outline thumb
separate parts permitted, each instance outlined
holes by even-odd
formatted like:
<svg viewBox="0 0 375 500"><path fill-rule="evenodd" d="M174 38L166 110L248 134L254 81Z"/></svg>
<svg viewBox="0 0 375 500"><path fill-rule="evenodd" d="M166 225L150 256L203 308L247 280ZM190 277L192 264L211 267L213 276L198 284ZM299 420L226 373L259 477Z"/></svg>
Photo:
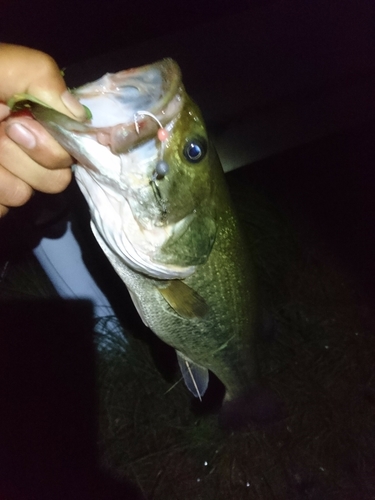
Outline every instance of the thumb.
<svg viewBox="0 0 375 500"><path fill-rule="evenodd" d="M0 70L1 74L0 87L0 101L5 102L15 94L27 93L35 97L55 109L73 118L80 120L85 119L85 111L83 107L73 95L68 91L58 66L52 57L40 51L20 46L8 44L0 44Z"/></svg>

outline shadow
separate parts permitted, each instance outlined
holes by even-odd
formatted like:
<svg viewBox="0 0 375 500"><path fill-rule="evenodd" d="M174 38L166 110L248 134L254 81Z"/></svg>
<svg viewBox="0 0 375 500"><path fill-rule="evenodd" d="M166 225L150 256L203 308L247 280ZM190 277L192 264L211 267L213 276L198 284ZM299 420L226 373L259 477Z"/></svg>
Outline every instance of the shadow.
<svg viewBox="0 0 375 500"><path fill-rule="evenodd" d="M9 500L75 500L131 498L144 498L134 485L120 483L108 477L98 468L96 444L97 436L95 381L95 357L93 341L91 304L85 301L40 300L36 301L0 301L1 330L0 344L0 497Z"/></svg>

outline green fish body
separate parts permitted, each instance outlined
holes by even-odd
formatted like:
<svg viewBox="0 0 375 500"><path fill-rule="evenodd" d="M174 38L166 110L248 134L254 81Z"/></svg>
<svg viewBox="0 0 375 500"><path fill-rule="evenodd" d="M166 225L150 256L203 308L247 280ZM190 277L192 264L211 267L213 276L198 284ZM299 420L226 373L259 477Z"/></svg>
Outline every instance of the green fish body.
<svg viewBox="0 0 375 500"><path fill-rule="evenodd" d="M102 249L128 289L137 310L146 325L165 342L176 350L180 367L187 386L196 397L202 397L207 387L209 371L213 372L225 386L227 400L237 397L254 383L256 372L254 349L254 339L257 321L256 293L252 266L240 228L229 197L219 159L207 136L206 128L199 110L185 92L177 64L170 58L151 65L105 76L76 90L75 94L92 112L91 122L79 123L30 99L18 96L12 104L15 109L28 107L36 119L41 122L77 161L75 176L90 207L93 231Z"/></svg>

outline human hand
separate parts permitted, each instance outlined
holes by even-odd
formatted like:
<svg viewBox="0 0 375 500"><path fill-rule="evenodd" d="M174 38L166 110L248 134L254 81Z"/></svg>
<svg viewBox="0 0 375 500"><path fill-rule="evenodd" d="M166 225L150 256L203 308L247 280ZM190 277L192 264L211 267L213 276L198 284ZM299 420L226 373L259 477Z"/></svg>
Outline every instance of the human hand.
<svg viewBox="0 0 375 500"><path fill-rule="evenodd" d="M15 94L27 93L34 96L53 108L78 120L85 120L85 109L68 91L58 66L52 58L43 52L20 46L5 44L0 44L0 204L0 218L8 212L9 208L25 204L36 190L48 193L57 193L63 191L70 182L72 158L47 132L43 127L30 116L10 116L10 108L4 103Z"/></svg>

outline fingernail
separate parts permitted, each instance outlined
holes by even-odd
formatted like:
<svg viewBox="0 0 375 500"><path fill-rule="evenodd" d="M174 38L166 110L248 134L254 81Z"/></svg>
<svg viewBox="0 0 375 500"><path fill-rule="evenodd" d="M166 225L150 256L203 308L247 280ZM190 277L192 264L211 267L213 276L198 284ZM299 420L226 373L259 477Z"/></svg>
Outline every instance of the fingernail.
<svg viewBox="0 0 375 500"><path fill-rule="evenodd" d="M36 145L36 139L33 133L28 129L24 126L18 123L12 123L6 127L6 132L9 137L15 142L26 149L33 149Z"/></svg>
<svg viewBox="0 0 375 500"><path fill-rule="evenodd" d="M61 99L64 104L71 113L76 117L80 119L85 118L86 116L85 110L84 108L79 102L69 91L65 91L61 96Z"/></svg>

